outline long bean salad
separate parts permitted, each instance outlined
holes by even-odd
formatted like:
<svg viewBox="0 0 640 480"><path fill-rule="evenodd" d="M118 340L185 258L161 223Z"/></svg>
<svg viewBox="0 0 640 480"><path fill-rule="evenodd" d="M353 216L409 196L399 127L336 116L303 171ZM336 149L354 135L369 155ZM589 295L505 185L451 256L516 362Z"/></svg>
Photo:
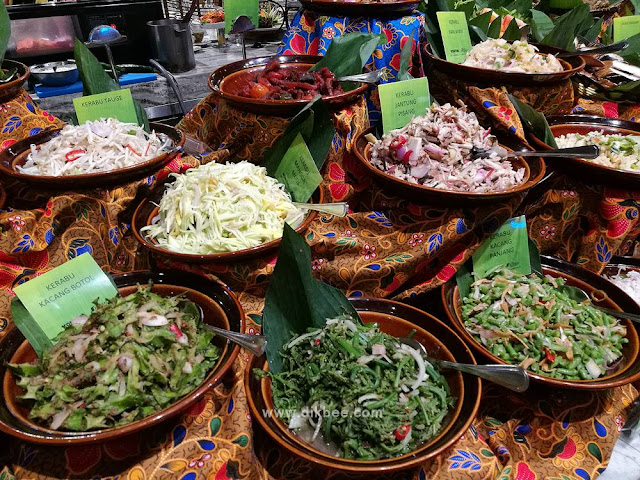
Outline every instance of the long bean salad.
<svg viewBox="0 0 640 480"><path fill-rule="evenodd" d="M438 434L442 430L444 420L454 402L446 381L434 366L424 359L419 351L380 331L377 324L358 325L348 315L328 320L324 328L311 330L290 340L281 351L284 362L283 372L275 374L256 370L257 375L271 377L274 404L282 419L304 440L327 453L341 457L362 460L374 460L399 456L411 452Z"/></svg>
<svg viewBox="0 0 640 480"><path fill-rule="evenodd" d="M213 333L199 328L200 314L196 305L182 297L163 297L151 292L151 286L146 286L125 297L118 296L101 305L89 316L78 316L57 338L57 343L35 364L16 364L8 366L18 378L17 383L25 392L21 399L32 404L29 417L55 430L85 431L120 426L143 418L170 405L199 386L219 357L219 349L211 343Z"/></svg>
<svg viewBox="0 0 640 480"><path fill-rule="evenodd" d="M547 276L541 278L534 274L525 276L506 269L488 273L487 277L472 283L470 295L462 300L462 315L466 328L474 338L496 356L508 363L515 364L538 374L554 378L572 380L586 380L597 379L616 367L622 357L622 352L626 339L626 328L618 320L590 305L578 303L557 288L565 284L564 279Z"/></svg>

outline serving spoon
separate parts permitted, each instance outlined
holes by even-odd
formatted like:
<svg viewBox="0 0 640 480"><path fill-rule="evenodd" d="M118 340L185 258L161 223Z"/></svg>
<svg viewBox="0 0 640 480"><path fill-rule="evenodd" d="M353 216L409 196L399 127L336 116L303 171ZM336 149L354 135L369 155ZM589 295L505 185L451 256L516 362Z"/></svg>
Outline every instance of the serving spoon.
<svg viewBox="0 0 640 480"><path fill-rule="evenodd" d="M417 350L431 363L438 365L439 367L451 369L474 375L509 389L516 392L523 392L527 390L529 385L529 375L522 367L514 365L505 365L499 364L479 365L467 364L436 359L429 357L426 348L423 344L412 338L406 337L399 337L399 341Z"/></svg>
<svg viewBox="0 0 640 480"><path fill-rule="evenodd" d="M578 50L571 52L566 52L560 53L555 57L562 58L566 58L576 56L590 55L609 54L617 52L622 51L628 47L629 43L625 41L621 41L613 44Z"/></svg>
<svg viewBox="0 0 640 480"><path fill-rule="evenodd" d="M579 303L587 301L594 307L603 312L614 317L630 320L634 322L640 323L640 315L622 312L594 305L590 296L587 292L578 287L567 285L557 286L557 290L567 295L571 299Z"/></svg>
<svg viewBox="0 0 640 480"><path fill-rule="evenodd" d="M600 154L600 150L598 146L594 145L586 145L577 147L558 149L554 149L542 151L522 151L510 152L500 147L496 147L485 149L473 147L471 154L472 159L486 158L495 152L501 159L517 158L520 157L573 158L596 159Z"/></svg>
<svg viewBox="0 0 640 480"><path fill-rule="evenodd" d="M340 82L345 82L349 81L354 82L370 83L372 84L377 82L384 74L384 70L374 70L374 71L358 74L339 77L338 76L336 80Z"/></svg>

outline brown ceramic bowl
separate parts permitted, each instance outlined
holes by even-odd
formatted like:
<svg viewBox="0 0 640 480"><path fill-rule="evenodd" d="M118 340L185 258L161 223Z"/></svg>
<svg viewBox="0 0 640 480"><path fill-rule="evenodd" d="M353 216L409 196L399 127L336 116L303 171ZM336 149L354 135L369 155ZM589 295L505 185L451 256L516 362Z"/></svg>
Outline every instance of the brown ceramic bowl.
<svg viewBox="0 0 640 480"><path fill-rule="evenodd" d="M448 76L467 82L477 84L501 86L505 85L533 87L537 85L543 85L554 84L566 80L584 68L585 62L581 56L564 59L559 59L564 68L563 72L541 74L510 72L506 72L467 66L450 62L437 57L433 54L429 45L425 45L423 49L423 57L428 69L434 69ZM552 54L562 53L562 50L553 47L535 44L541 53Z"/></svg>
<svg viewBox="0 0 640 480"><path fill-rule="evenodd" d="M634 382L640 379L640 361L638 357L639 343L638 329L640 325L627 320L620 320L626 325L628 342L623 349L623 360L615 370L600 378L592 380L568 380L551 378L528 371L531 379L542 384L563 388L592 390L612 388ZM590 294L595 291L604 292L607 297L602 301L593 303L606 308L633 313L638 312L638 306L625 294L617 287L602 277L587 270L556 258L543 256L542 261L544 274L564 278L567 284L581 288ZM454 280L446 283L442 289L442 299L447 315L455 328L464 340L491 363L505 364L506 362L493 354L476 340L465 328L461 312L461 301L458 289Z"/></svg>
<svg viewBox="0 0 640 480"><path fill-rule="evenodd" d="M606 278L617 275L620 273L624 274L633 271L640 273L640 258L620 256L614 256L601 274ZM630 295L629 295L638 305L640 309L640 298L634 298Z"/></svg>
<svg viewBox="0 0 640 480"><path fill-rule="evenodd" d="M339 458L324 453L314 448L292 433L281 420L261 415L264 409L274 409L269 379L257 380L252 372L254 368L268 369L266 357L254 358L245 374L245 386L252 418L263 431L283 449L318 468L346 473L387 473L412 468L444 452L456 442L474 420L480 400L480 379L472 376L463 376L458 372L444 370L443 373L457 402L445 420L443 429L438 436L409 454L394 458L370 462ZM377 322L383 332L399 337L408 335L413 329L417 330L414 338L424 344L429 352L437 358L475 364L473 356L462 340L448 327L431 315L408 305L381 299L350 299L364 322Z"/></svg>
<svg viewBox="0 0 640 480"><path fill-rule="evenodd" d="M640 184L640 171L622 170L596 164L590 161L577 158L550 158L546 160L557 170L568 174L583 181L588 184L603 184L618 188L623 187L638 188ZM554 137L571 133L586 134L593 131L601 131L605 134L626 135L640 135L640 125L634 122L587 115L567 115L563 116L552 116L547 119ZM541 149L548 149L552 148L533 135L528 135L531 143Z"/></svg>
<svg viewBox="0 0 640 480"><path fill-rule="evenodd" d="M40 145L59 135L60 129L47 130L17 142L0 153L0 173L27 183L50 189L69 189L99 187L123 183L143 178L156 172L177 155L177 151L163 154L142 163L129 167L111 171L97 173L62 176L50 176L32 175L21 173L17 170L17 166L24 165L30 152L30 145ZM155 131L166 135L172 140L175 148L180 147L184 144L185 138L182 132L172 127L158 123L151 123L150 128Z"/></svg>
<svg viewBox="0 0 640 480"><path fill-rule="evenodd" d="M152 191L150 195L142 201L133 214L132 227L135 238L146 248L155 254L180 262L197 264L218 263L227 263L250 259L259 258L277 249L281 242L281 238L276 239L252 248L230 252L214 254L189 254L170 251L157 245L154 241L148 239L141 231L143 227L151 225L159 210L158 205L165 190L164 185L160 185ZM316 217L318 213L310 210L302 223L294 229L297 233L304 234ZM310 201L320 204L325 200L321 189L317 189Z"/></svg>
<svg viewBox="0 0 640 480"><path fill-rule="evenodd" d="M371 145L365 137L368 134L373 132L373 128L369 128L356 138L354 151L355 157L373 179L383 187L403 198L422 203L427 203L437 205L469 206L481 203L492 203L501 201L526 192L543 179L545 174L545 165L541 158L518 158L510 161L515 168L525 168L526 172L523 183L509 190L496 192L480 193L465 192L439 189L412 183L395 177L380 170L371 164Z"/></svg>
<svg viewBox="0 0 640 480"><path fill-rule="evenodd" d="M220 381L232 365L239 352L239 347L219 337L214 337L214 343L220 348L221 356L217 363L199 387L168 407L141 420L120 427L84 432L55 431L37 424L28 418L29 407L16 398L24 392L16 385L14 375L6 367L6 363L22 363L34 361L37 355L13 323L8 331L0 341L0 376L3 394L0 403L0 431L26 441L51 445L65 445L101 442L143 430L179 414L199 399L209 389ZM186 272L146 272L138 271L115 276L114 280L120 292L124 295L134 292L137 284L153 283L153 291L164 296L184 294L202 309L204 323L237 332L244 332L245 324L244 313L237 299L225 285L200 275Z"/></svg>
<svg viewBox="0 0 640 480"><path fill-rule="evenodd" d="M1 210L4 206L6 201L6 191L2 185L1 183L0 185L0 208Z"/></svg>
<svg viewBox="0 0 640 480"><path fill-rule="evenodd" d="M304 8L312 11L343 16L365 16L369 17L379 15L390 15L409 14L418 6L420 2L415 0L381 1L353 0L299 0Z"/></svg>
<svg viewBox="0 0 640 480"><path fill-rule="evenodd" d="M220 97L236 108L260 115L279 116L292 116L296 114L310 102L307 100L265 100L242 97L239 93L246 83L253 80L265 67L272 59L277 58L285 69L295 69L305 72L323 58L321 56L305 55L292 55L290 56L274 56L253 58L230 63L219 68L209 75L208 84L214 94ZM336 110L357 100L368 88L368 84L360 84L358 87L342 94L323 97L323 101L331 108Z"/></svg>
<svg viewBox="0 0 640 480"><path fill-rule="evenodd" d="M9 82L0 85L0 103L4 103L12 99L18 94L22 87L29 77L30 73L29 68L24 64L16 61L4 59L2 66L5 69L18 68L17 78Z"/></svg>

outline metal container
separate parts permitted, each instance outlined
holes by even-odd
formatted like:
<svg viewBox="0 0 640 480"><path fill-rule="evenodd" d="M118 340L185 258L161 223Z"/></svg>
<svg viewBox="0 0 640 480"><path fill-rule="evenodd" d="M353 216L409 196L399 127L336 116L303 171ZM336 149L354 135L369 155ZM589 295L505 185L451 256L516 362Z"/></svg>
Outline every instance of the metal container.
<svg viewBox="0 0 640 480"><path fill-rule="evenodd" d="M73 84L79 80L79 73L75 61L67 60L69 61L51 62L37 65L33 65L30 69L36 80L38 82L48 86L63 86Z"/></svg>
<svg viewBox="0 0 640 480"><path fill-rule="evenodd" d="M152 58L156 59L168 70L173 73L185 72L195 68L195 59L190 28L189 24L180 20L174 19L164 19L147 22L151 36L152 52Z"/></svg>

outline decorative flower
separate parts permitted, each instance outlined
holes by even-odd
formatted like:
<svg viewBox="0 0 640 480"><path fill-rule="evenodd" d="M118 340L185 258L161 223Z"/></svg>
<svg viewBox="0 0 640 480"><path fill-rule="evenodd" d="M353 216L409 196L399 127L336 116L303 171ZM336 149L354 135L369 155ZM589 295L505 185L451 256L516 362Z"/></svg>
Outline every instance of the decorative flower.
<svg viewBox="0 0 640 480"><path fill-rule="evenodd" d="M6 104L0 104L0 112L5 113L10 109L10 105L5 103Z"/></svg>
<svg viewBox="0 0 640 480"><path fill-rule="evenodd" d="M366 260L373 259L377 257L376 251L376 247L374 246L370 246L369 244L365 244L362 251L360 253L364 258Z"/></svg>
<svg viewBox="0 0 640 480"><path fill-rule="evenodd" d="M557 444L553 446L550 455L553 459L553 464L560 468L571 470L583 464L585 457L584 453L585 445L578 436L568 436ZM556 453L554 457L552 455Z"/></svg>
<svg viewBox="0 0 640 480"><path fill-rule="evenodd" d="M414 247L424 242L424 234L422 233L413 233L408 242L410 246Z"/></svg>
<svg viewBox="0 0 640 480"><path fill-rule="evenodd" d="M20 232L22 227L24 226L26 222L22 219L20 215L16 215L8 218L9 222L11 222L11 226L15 231Z"/></svg>
<svg viewBox="0 0 640 480"><path fill-rule="evenodd" d="M556 226L547 224L540 231L540 235L544 238L548 240L554 237L556 234L557 229Z"/></svg>
<svg viewBox="0 0 640 480"><path fill-rule="evenodd" d="M333 39L336 34L335 30L331 27L325 27L323 30L323 37L329 39Z"/></svg>
<svg viewBox="0 0 640 480"><path fill-rule="evenodd" d="M561 196L564 198L569 198L576 197L576 195L577 195L575 191L565 190L564 189L561 193Z"/></svg>
<svg viewBox="0 0 640 480"><path fill-rule="evenodd" d="M212 455L208 453L205 453L199 458L190 462L189 461L188 467L191 468L198 467L196 468L201 468L204 466L205 462L211 459Z"/></svg>
<svg viewBox="0 0 640 480"><path fill-rule="evenodd" d="M317 258L319 259L313 259L311 263L312 267L312 270L321 270L322 266L322 265L325 261L325 259L321 258Z"/></svg>
<svg viewBox="0 0 640 480"><path fill-rule="evenodd" d="M247 329L247 333L251 335L257 334L257 332L255 328L254 327L250 327Z"/></svg>
<svg viewBox="0 0 640 480"><path fill-rule="evenodd" d="M120 266L125 266L127 262L127 255L124 253L119 253L116 258L116 265L122 267Z"/></svg>
<svg viewBox="0 0 640 480"><path fill-rule="evenodd" d="M349 237L354 238L357 236L351 229L347 229L342 236L345 237Z"/></svg>
<svg viewBox="0 0 640 480"><path fill-rule="evenodd" d="M53 203L52 201L48 201L45 208L44 212L45 216L51 216Z"/></svg>
<svg viewBox="0 0 640 480"><path fill-rule="evenodd" d="M618 432L621 432L623 428L625 423L622 417L622 416L619 415L615 417L615 420L614 420L617 427Z"/></svg>
<svg viewBox="0 0 640 480"><path fill-rule="evenodd" d="M500 107L498 112L498 116L505 119L505 120L509 120L511 115L513 114L513 110L505 107Z"/></svg>
<svg viewBox="0 0 640 480"><path fill-rule="evenodd" d="M51 122L55 121L55 117L47 112L43 110L42 113L43 116L46 117L47 117L48 121Z"/></svg>

